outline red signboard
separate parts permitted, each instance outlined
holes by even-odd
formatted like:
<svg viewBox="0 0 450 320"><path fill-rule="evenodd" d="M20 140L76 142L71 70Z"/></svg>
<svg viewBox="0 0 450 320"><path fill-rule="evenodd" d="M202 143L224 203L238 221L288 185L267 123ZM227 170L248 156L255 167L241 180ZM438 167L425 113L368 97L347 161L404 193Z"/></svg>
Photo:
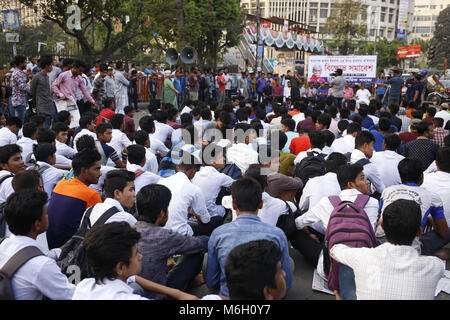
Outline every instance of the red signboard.
<svg viewBox="0 0 450 320"><path fill-rule="evenodd" d="M265 21L263 20L261 24L262 29L263 28L267 28L270 29L271 27L271 22L269 21Z"/></svg>
<svg viewBox="0 0 450 320"><path fill-rule="evenodd" d="M398 47L397 50L397 57L398 59L405 58L419 57L421 54L421 45L415 45L411 46L406 46Z"/></svg>

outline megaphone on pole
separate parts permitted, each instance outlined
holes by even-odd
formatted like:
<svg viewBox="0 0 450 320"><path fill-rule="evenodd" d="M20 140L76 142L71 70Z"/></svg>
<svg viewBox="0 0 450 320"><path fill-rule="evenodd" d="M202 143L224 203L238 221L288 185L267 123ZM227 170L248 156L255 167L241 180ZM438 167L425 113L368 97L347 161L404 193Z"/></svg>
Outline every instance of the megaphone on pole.
<svg viewBox="0 0 450 320"><path fill-rule="evenodd" d="M166 62L170 65L176 65L178 61L179 55L179 54L176 49L172 48L169 48L166 52Z"/></svg>
<svg viewBox="0 0 450 320"><path fill-rule="evenodd" d="M192 47L185 47L181 52L180 57L181 61L186 64L193 64L197 59L197 51Z"/></svg>

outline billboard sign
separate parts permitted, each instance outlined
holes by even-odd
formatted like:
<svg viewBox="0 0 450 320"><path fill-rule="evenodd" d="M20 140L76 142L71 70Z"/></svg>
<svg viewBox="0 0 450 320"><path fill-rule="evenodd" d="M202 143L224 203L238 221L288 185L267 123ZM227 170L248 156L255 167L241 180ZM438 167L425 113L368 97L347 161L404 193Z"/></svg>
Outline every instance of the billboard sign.
<svg viewBox="0 0 450 320"><path fill-rule="evenodd" d="M398 47L397 50L397 57L398 59L405 58L419 57L421 54L421 45L416 45L412 46L406 46Z"/></svg>

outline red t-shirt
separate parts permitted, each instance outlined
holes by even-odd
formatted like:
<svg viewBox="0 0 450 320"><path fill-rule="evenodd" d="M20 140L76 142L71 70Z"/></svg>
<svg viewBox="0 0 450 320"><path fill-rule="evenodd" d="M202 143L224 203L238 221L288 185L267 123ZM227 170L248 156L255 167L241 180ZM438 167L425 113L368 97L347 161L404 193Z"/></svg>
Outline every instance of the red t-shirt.
<svg viewBox="0 0 450 320"><path fill-rule="evenodd" d="M109 120L115 113L115 112L108 108L104 108L100 113L96 124L97 127L101 122L102 124L102 118L108 119Z"/></svg>
<svg viewBox="0 0 450 320"><path fill-rule="evenodd" d="M309 150L311 148L310 141L309 137L305 136L300 136L302 137L297 137L292 139L290 144L289 149L294 152L295 155L298 155L300 152Z"/></svg>
<svg viewBox="0 0 450 320"><path fill-rule="evenodd" d="M221 91L225 91L226 89L226 84L220 84L221 82L223 83L227 82L226 81L224 76L217 76L217 82L219 85L219 89L217 90Z"/></svg>

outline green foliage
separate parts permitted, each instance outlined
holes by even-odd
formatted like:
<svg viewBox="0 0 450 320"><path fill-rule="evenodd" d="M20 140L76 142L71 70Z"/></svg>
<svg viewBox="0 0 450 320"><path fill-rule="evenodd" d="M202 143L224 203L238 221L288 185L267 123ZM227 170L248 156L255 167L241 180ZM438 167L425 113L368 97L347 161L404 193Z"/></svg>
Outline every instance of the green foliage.
<svg viewBox="0 0 450 320"><path fill-rule="evenodd" d="M390 41L385 38L382 39L378 39L376 43L376 48L373 46L375 46L374 42L365 42L364 44L360 45L356 52L357 54L366 55L373 55L375 49L376 49L377 61L377 70L380 71L384 70L385 68L389 68L395 66L400 66L403 59L397 59L397 47L408 45L406 40L393 39L395 40Z"/></svg>
<svg viewBox="0 0 450 320"><path fill-rule="evenodd" d="M434 67L442 69L443 67L444 58L448 58L450 55L450 6L441 11L437 18L434 35L431 41L431 45L435 45L435 54L433 58L429 63L429 67Z"/></svg>

